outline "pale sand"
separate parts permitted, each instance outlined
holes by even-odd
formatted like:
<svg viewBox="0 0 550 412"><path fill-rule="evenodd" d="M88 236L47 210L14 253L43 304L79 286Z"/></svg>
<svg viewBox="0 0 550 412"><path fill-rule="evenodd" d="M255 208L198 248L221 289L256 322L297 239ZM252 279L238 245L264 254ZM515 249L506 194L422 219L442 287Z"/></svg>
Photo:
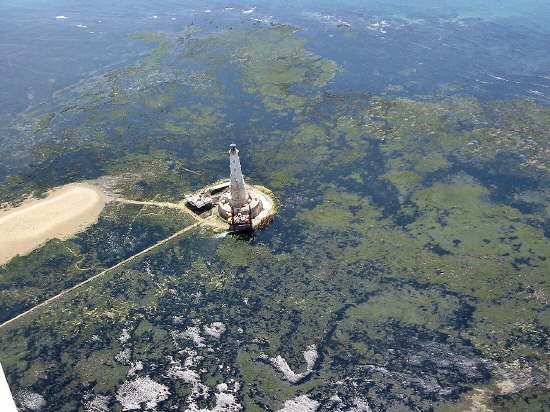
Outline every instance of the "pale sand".
<svg viewBox="0 0 550 412"><path fill-rule="evenodd" d="M54 238L66 239L81 231L96 222L107 200L107 196L96 187L83 183L76 183L63 186L51 190L44 199L33 199L24 202L21 206L0 212L0 265L6 263L17 255L26 255L47 241Z"/></svg>

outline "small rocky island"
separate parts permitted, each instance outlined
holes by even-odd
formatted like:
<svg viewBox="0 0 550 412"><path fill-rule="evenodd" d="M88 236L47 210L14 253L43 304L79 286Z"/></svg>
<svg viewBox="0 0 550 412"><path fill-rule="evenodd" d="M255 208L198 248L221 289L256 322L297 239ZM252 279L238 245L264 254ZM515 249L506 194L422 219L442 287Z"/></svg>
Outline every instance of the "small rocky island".
<svg viewBox="0 0 550 412"><path fill-rule="evenodd" d="M243 177L239 156L239 151L235 144L231 144L229 152L230 160L230 179L219 181L185 197L185 203L193 212L202 216L209 215L213 217L209 225L217 228L238 231L245 231L263 227L270 223L276 211L276 202L273 193L263 186L246 184Z"/></svg>

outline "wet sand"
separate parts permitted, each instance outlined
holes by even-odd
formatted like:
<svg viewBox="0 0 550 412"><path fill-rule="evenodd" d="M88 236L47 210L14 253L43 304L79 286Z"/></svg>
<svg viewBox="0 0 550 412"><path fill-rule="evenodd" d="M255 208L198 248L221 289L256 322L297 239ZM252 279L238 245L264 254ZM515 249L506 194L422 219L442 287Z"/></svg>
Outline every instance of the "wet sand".
<svg viewBox="0 0 550 412"><path fill-rule="evenodd" d="M76 183L56 188L50 191L45 198L28 200L18 207L0 212L0 264L6 263L16 255L26 255L47 241L54 238L66 239L81 231L96 222L107 200L105 194L95 187L84 183Z"/></svg>

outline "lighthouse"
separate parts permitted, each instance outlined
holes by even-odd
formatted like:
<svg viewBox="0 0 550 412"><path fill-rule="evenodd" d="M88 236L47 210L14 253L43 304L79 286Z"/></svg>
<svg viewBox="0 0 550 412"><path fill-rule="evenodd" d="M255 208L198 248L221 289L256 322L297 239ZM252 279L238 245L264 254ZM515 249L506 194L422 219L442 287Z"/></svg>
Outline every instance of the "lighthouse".
<svg viewBox="0 0 550 412"><path fill-rule="evenodd" d="M266 198L251 186L246 185L243 177L239 155L239 151L235 144L231 144L229 150L230 180L229 184L230 186L229 190L222 195L218 204L218 212L220 216L229 223L231 228L235 230L247 230L254 228L254 219L257 218L264 209L264 205L261 198Z"/></svg>
<svg viewBox="0 0 550 412"><path fill-rule="evenodd" d="M231 231L246 231L264 227L270 223L277 210L275 196L271 191L263 186L248 184L244 180L238 151L236 144L230 144L229 149L229 179L223 179L185 196L184 203L192 213L202 216L204 222L208 221L214 227L227 229L227 223ZM209 221L207 215L213 219Z"/></svg>
<svg viewBox="0 0 550 412"><path fill-rule="evenodd" d="M231 204L232 208L237 209L243 208L248 202L248 197L243 176L242 174L239 156L239 151L235 144L231 144L229 152L230 162L230 182Z"/></svg>

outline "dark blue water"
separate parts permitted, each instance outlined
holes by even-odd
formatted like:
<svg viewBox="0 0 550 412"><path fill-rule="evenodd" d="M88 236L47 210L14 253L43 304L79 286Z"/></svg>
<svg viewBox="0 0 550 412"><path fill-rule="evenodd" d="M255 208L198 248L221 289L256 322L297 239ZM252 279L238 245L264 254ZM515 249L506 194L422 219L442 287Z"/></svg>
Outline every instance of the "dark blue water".
<svg viewBox="0 0 550 412"><path fill-rule="evenodd" d="M498 1L452 2L426 1L404 4L379 2L339 2L335 4L327 1L273 2L209 2L175 1L119 2L7 1L1 6L0 27L0 98L2 115L13 113L46 100L56 91L90 75L100 73L131 62L143 49L127 39L128 34L141 31L176 31L193 22L214 30L227 24L245 22L264 24L271 22L290 23L304 29L301 34L309 40L317 53L336 59L347 69L336 80L337 86L343 88L366 88L380 93L389 85L404 85L401 95L417 95L436 92L449 93L448 86L461 92L487 98L502 97L528 97L547 104L550 94L550 55L547 44L550 33L550 6L545 1L507 2ZM347 38L345 48L336 32L347 31L356 38Z"/></svg>

